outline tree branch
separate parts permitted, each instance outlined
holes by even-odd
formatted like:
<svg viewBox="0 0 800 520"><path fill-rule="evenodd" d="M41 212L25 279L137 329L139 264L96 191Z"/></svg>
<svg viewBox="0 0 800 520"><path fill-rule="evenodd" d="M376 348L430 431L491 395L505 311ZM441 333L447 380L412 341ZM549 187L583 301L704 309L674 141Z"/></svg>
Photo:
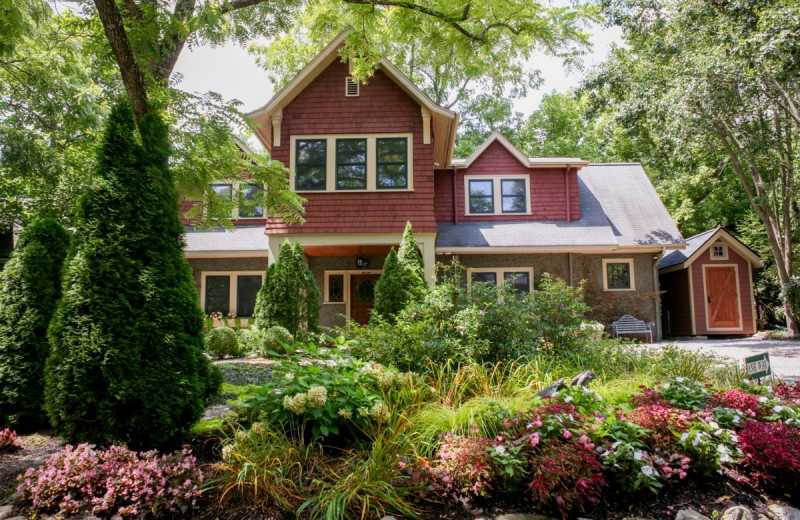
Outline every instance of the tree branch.
<svg viewBox="0 0 800 520"><path fill-rule="evenodd" d="M114 0L94 0L102 24L108 41L116 58L123 82L132 102L132 107L137 121L141 120L148 112L146 91L144 77L135 57L130 41L124 27L121 14Z"/></svg>

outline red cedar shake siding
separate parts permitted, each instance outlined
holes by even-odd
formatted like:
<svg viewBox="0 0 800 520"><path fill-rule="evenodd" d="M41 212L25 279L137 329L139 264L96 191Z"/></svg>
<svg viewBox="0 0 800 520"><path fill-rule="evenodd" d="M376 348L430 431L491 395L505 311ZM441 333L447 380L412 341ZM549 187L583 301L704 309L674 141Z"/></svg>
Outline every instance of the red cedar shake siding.
<svg viewBox="0 0 800 520"><path fill-rule="evenodd" d="M459 222L478 221L541 221L548 220L567 221L567 182L565 168L527 168L500 143L495 140L469 168L456 170L454 187L451 171L437 171L436 190L436 216L439 221L453 221L453 206ZM531 215L466 215L465 206L465 187L464 178L468 175L487 175L491 176L514 175L529 175ZM571 220L580 220L580 207L577 170L572 169L569 174L570 214Z"/></svg>
<svg viewBox="0 0 800 520"><path fill-rule="evenodd" d="M663 292L662 301L662 322L666 333L672 336L692 336L691 321L691 315L688 270L687 268L660 275L660 288Z"/></svg>
<svg viewBox="0 0 800 520"><path fill-rule="evenodd" d="M705 251L689 266L692 271L692 283L694 295L696 334L700 335L729 334L733 335L740 334L749 335L755 333L753 322L753 296L751 292L751 265L730 247L728 247L728 260L711 260L711 247ZM721 331L709 330L706 326L706 319L707 307L705 299L705 293L703 272L704 266L713 266L715 265L736 265L738 270L738 294L741 305L741 329Z"/></svg>
<svg viewBox="0 0 800 520"><path fill-rule="evenodd" d="M354 193L331 191L323 193L303 192L306 222L302 225L287 225L279 220L267 220L266 227L267 234L296 233L371 233L402 232L407 220L411 221L415 232L435 232L432 145L423 145L421 107L379 69L366 85L361 85L359 97L345 97L345 78L349 75L347 64L336 61L325 70L288 105L284 107L281 129L281 146L272 148L272 157L290 166L290 144L292 135L406 133L413 132L413 192L368 192Z"/></svg>

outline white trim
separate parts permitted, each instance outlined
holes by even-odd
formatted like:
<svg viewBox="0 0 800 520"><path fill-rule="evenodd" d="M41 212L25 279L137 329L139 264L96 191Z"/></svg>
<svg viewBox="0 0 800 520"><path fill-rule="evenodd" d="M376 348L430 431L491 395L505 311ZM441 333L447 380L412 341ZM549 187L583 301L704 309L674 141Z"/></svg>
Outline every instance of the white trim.
<svg viewBox="0 0 800 520"><path fill-rule="evenodd" d="M346 76L345 81L345 97L359 97L360 93L360 83L354 80L352 76Z"/></svg>
<svg viewBox="0 0 800 520"><path fill-rule="evenodd" d="M229 292L229 312L236 314L238 319L237 306L237 287L236 278L239 276L253 276L257 275L261 276L263 286L265 270L258 271L201 271L200 304L204 314L207 314L205 306L206 288L206 278L209 276L226 276L230 277Z"/></svg>
<svg viewBox="0 0 800 520"><path fill-rule="evenodd" d="M526 272L529 276L529 292L533 292L534 278L534 271L532 267L479 267L477 268L467 268L467 291L470 292L472 283L471 279L473 273L492 273L496 274L496 280L498 284L502 282L504 274L508 272Z"/></svg>
<svg viewBox="0 0 800 520"><path fill-rule="evenodd" d="M350 299L351 277L354 275L378 275L382 274L383 270L375 270L364 269L360 270L328 270L324 271L323 297L323 305L345 305L345 315L349 320L351 317ZM332 302L328 300L329 286L329 279L331 275L343 275L343 301L339 302Z"/></svg>
<svg viewBox="0 0 800 520"><path fill-rule="evenodd" d="M728 250L728 246L720 240L710 245L710 258L712 261L723 260L729 260ZM719 256L715 256L715 248L720 247L722 248L722 255Z"/></svg>
<svg viewBox="0 0 800 520"><path fill-rule="evenodd" d="M572 166L577 170L589 164L589 162L579 158L554 157L550 158L529 158L513 145L510 141L497 131L495 131L466 159L452 159L452 166L459 169L469 168L486 150L493 142L497 141L507 150L524 166L530 168L546 168Z"/></svg>
<svg viewBox="0 0 800 520"><path fill-rule="evenodd" d="M762 259L726 230L720 227L716 231L706 238L702 246L700 247L685 260L681 263L666 268L660 269L660 273L666 273L691 266L711 245L719 241L724 241L725 245L734 249L734 251L747 261L759 268L764 266Z"/></svg>
<svg viewBox="0 0 800 520"><path fill-rule="evenodd" d="M688 269L689 291L690 296L691 330L691 335L693 336L697 335L696 318L695 310L696 310L693 282L693 269L690 265Z"/></svg>
<svg viewBox="0 0 800 520"><path fill-rule="evenodd" d="M464 175L465 216L522 215L531 215L531 189L530 176L526 174L516 174L514 175ZM525 211L517 213L504 213L502 210L502 180L523 180L525 184ZM469 185L470 181L488 181L492 181L493 193L493 208L495 210L491 213L470 213L470 189Z"/></svg>
<svg viewBox="0 0 800 520"><path fill-rule="evenodd" d="M750 262L748 262L749 289L750 298L749 298L751 310L752 321L753 329L753 333L758 332L757 326L756 311L756 304L754 294L753 278L752 274L753 268Z"/></svg>
<svg viewBox="0 0 800 520"><path fill-rule="evenodd" d="M703 300L705 312L705 326L707 331L741 331L743 327L741 297L738 264L714 264L712 265L703 265L703 292L704 298ZM735 288L737 303L739 327L721 327L711 328L709 322L710 317L709 315L707 287L706 270L710 268L719 268L722 267L733 267L735 271Z"/></svg>
<svg viewBox="0 0 800 520"><path fill-rule="evenodd" d="M634 259L630 258L604 258L602 261L603 283L603 291L617 292L634 291L636 290L634 264ZM623 264L627 263L629 267L630 288L608 288L607 264Z"/></svg>
<svg viewBox="0 0 800 520"><path fill-rule="evenodd" d="M309 135L292 135L290 139L290 151L291 189L297 193L324 193L413 192L413 133L372 133L370 134L331 134ZM336 143L337 139L365 139L367 143L367 188L355 190L336 190ZM296 153L296 140L326 140L326 190L298 190L295 185L296 179L295 171ZM405 138L407 145L407 187L395 189L377 188L377 149L376 140L383 138Z"/></svg>

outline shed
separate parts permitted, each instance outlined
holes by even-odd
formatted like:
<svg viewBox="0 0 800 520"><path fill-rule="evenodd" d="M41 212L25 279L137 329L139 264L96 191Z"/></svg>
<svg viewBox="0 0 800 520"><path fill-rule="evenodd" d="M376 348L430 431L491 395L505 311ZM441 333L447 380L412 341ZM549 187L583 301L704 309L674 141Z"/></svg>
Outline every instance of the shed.
<svg viewBox="0 0 800 520"><path fill-rule="evenodd" d="M659 279L662 292L662 322L667 336L750 335L756 333L756 319L752 269L763 267L762 258L721 226L720 226L687 239L687 249L670 252L659 263Z"/></svg>

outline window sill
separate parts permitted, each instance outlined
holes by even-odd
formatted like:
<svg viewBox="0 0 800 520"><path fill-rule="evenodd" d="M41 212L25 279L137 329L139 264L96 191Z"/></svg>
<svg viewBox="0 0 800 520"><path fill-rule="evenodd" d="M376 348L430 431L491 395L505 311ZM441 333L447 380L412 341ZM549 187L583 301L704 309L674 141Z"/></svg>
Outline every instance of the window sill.
<svg viewBox="0 0 800 520"><path fill-rule="evenodd" d="M511 217L522 216L529 216L533 214L531 212L517 213L498 213L465 213L464 216L470 217L493 216L507 216Z"/></svg>
<svg viewBox="0 0 800 520"><path fill-rule="evenodd" d="M365 189L361 189L357 190L295 190L295 193L302 194L332 194L355 193L411 193L415 191L412 189L377 189L373 190Z"/></svg>

